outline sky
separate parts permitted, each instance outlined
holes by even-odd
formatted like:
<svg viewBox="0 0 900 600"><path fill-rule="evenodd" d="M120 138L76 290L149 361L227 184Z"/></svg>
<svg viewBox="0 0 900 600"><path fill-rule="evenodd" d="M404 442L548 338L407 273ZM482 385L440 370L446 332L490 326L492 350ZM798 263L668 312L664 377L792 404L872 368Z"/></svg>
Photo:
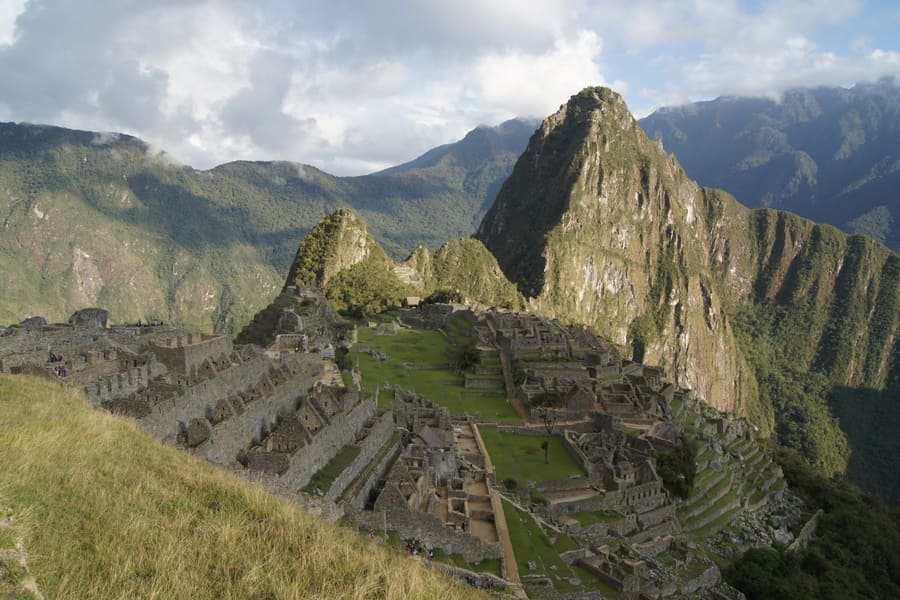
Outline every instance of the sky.
<svg viewBox="0 0 900 600"><path fill-rule="evenodd" d="M845 85L900 75L900 2L853 0L620 0L600 1L578 0L327 0L0 0L0 120L134 134L179 162L203 169L232 160L287 160L306 163L338 175L363 174L407 161L437 145L454 141L479 124L495 125L512 117L545 117L586 85L606 85L621 93L637 117L660 107L728 95L778 96L796 86Z"/></svg>

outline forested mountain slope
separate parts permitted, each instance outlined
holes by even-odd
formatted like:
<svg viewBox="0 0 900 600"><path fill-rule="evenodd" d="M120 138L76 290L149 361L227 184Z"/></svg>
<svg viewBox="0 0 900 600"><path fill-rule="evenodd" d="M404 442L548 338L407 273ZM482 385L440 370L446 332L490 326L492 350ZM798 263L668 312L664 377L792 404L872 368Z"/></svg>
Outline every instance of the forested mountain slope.
<svg viewBox="0 0 900 600"><path fill-rule="evenodd" d="M395 259L402 259L419 244L434 248L452 238L469 234L508 173L533 128L533 123L515 120L494 128L480 127L460 141L433 150L412 162L381 173L358 177L335 177L309 166L285 162L234 162L204 172L180 165L135 137L23 124L0 123L0 213L4 222L0 243L0 276L7 286L0 300L0 323L16 322L33 313L58 321L85 305L102 305L119 320L160 319L210 330L235 331L280 287L300 238L319 220L341 206L353 206L366 219L378 239Z"/></svg>

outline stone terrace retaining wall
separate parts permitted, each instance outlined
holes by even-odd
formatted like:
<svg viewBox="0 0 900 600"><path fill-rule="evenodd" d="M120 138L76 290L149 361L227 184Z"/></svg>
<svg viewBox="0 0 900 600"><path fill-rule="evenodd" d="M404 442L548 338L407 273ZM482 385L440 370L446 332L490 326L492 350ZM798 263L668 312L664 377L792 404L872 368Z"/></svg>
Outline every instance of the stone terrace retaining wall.
<svg viewBox="0 0 900 600"><path fill-rule="evenodd" d="M394 432L393 413L385 412L376 421L366 437L358 445L360 452L354 460L333 482L325 497L326 501L335 502L347 487L375 457Z"/></svg>
<svg viewBox="0 0 900 600"><path fill-rule="evenodd" d="M557 492L587 489L591 487L590 481L584 477L570 477L570 478L559 480L551 480L536 482L535 487L541 492Z"/></svg>
<svg viewBox="0 0 900 600"><path fill-rule="evenodd" d="M343 446L352 443L354 436L375 413L376 406L373 400L361 402L340 419L318 432L313 438L311 442L291 456L289 468L278 479L274 486L279 492L288 494L296 492L307 484L313 475L331 460Z"/></svg>
<svg viewBox="0 0 900 600"><path fill-rule="evenodd" d="M397 439L393 447L389 449L367 477L366 481L362 482L358 490L353 497L344 498L343 503L345 508L348 513L355 513L363 509L370 495L380 481L384 478L391 467L396 461L403 451L404 447L401 439Z"/></svg>
<svg viewBox="0 0 900 600"><path fill-rule="evenodd" d="M449 554L460 554L467 562L476 563L482 560L501 558L502 550L499 543L487 543L475 536L446 527L438 518L431 514L400 508L393 508L386 511L387 528L397 531L401 537L415 537L431 547L440 548ZM384 511L361 511L353 516L361 526L371 529L381 530L384 524L385 516Z"/></svg>
<svg viewBox="0 0 900 600"><path fill-rule="evenodd" d="M148 434L167 443L174 444L180 431L179 422L186 425L193 419L202 419L206 417L207 409L212 409L219 399L228 397L245 388L248 382L254 382L268 372L270 364L266 357L259 355L250 360L221 371L216 378L209 379L185 389L183 394L175 398L164 400L152 407L152 412L140 421L140 425ZM285 402L286 408L290 402ZM271 418L275 416L273 411ZM280 386L287 388L291 386Z"/></svg>

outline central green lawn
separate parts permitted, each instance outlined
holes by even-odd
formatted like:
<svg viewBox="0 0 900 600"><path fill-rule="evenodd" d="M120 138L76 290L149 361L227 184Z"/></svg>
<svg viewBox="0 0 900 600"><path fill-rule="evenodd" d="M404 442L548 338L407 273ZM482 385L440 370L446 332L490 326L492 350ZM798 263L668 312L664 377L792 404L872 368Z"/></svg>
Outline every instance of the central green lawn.
<svg viewBox="0 0 900 600"><path fill-rule="evenodd" d="M549 464L545 464L543 450L540 445L546 440L545 436L529 436L501 432L494 426L479 426L481 435L496 470L498 480L503 481L508 478L514 479L521 484L529 480L538 481L564 479L574 475L586 476L585 472L566 449L560 436L552 436L550 440L549 457Z"/></svg>
<svg viewBox="0 0 900 600"><path fill-rule="evenodd" d="M378 385L398 385L407 390L411 390L441 405L448 407L452 414L460 415L466 413L488 420L513 421L520 420L519 415L509 403L503 390L465 390L463 376L455 374L452 366L453 346L450 340L440 331L402 328L394 335L376 335L376 330L361 324L358 329L358 344L351 352L350 357L354 364L358 364L363 377L362 386L365 391L373 392ZM365 353L358 351L360 347L376 350L386 355L389 359L381 361ZM382 408L390 408L393 397L382 393L379 403Z"/></svg>

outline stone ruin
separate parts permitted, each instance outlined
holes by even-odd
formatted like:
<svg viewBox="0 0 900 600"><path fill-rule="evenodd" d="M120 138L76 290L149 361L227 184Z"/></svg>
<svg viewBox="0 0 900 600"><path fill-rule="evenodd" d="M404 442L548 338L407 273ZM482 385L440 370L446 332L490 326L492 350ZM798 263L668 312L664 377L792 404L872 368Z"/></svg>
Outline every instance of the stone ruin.
<svg viewBox="0 0 900 600"><path fill-rule="evenodd" d="M22 328L0 338L0 373L33 373L55 379L63 386L80 390L94 406L134 419L143 430L154 437L266 485L271 490L304 503L311 500L300 490L344 448L352 448L357 457L312 507L334 519L355 506L362 507L384 468L366 471L377 454L381 460L397 451L393 415L377 408L375 398L363 396L358 387L346 388L340 381L334 362L321 353L296 347L274 359L256 345L235 346L229 337L186 331L156 323L106 326L105 311L91 309L74 314L69 324L50 325L35 322L33 328ZM320 335L328 323L324 320L308 320L315 331L296 335ZM299 305L309 300L309 291L299 297ZM55 371L64 366L65 376Z"/></svg>
<svg viewBox="0 0 900 600"><path fill-rule="evenodd" d="M475 422L417 395L394 388L394 413L377 408L377 400L343 384L332 361L322 351L329 319L308 290L288 290L293 307L272 347L235 346L228 337L182 331L159 323L103 327L99 313L85 313L76 325L50 325L37 321L0 336L0 373L29 372L51 377L68 387L81 390L95 406L131 417L152 436L232 470L331 519L349 514L358 525L376 530L386 527L472 562L500 557L504 578L512 567L500 544L506 528L495 473ZM721 529L739 518L755 531L768 532L766 523L779 519L784 542L790 542L789 518L773 516L791 511L780 472L754 441L750 423L723 415L667 381L664 370L623 360L614 347L587 331L529 315L442 305L427 305L403 317L437 327L462 310L473 319L479 348L500 353L503 367L524 375L514 391L531 422L504 430L541 435L538 398L554 397L564 446L585 471L586 476L529 484L547 498L546 506L531 508L584 545L566 556L627 596L660 597L727 592L716 567L684 544L692 532ZM656 469L656 454L675 449L688 426L700 442L698 465L705 475L687 500L676 499L665 489ZM572 516L585 511L604 511L616 517L607 522L584 525ZM342 470L330 480L315 477L340 455L346 458ZM345 344L353 335L326 338ZM736 501L729 490L745 490Z"/></svg>

